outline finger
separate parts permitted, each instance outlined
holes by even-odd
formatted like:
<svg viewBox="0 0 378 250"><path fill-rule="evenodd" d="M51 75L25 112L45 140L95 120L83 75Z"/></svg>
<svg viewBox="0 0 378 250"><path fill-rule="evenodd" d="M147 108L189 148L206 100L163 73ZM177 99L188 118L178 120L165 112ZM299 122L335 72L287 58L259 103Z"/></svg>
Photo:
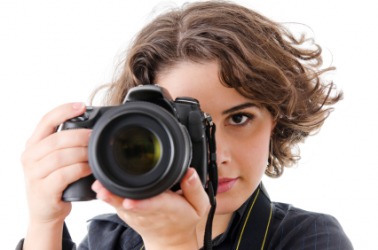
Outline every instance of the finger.
<svg viewBox="0 0 378 250"><path fill-rule="evenodd" d="M141 200L135 200L123 197L118 196L106 189L100 181L96 180L92 185L92 190L97 193L97 198L120 210L125 209L130 211L132 210L136 210L139 212L146 212L148 213L152 211L159 211L156 206L156 203L161 204L159 203L167 204L164 202L157 203L157 200L166 199L170 195L165 193L174 193L170 191L164 192L156 196L148 198ZM170 200L166 200L167 203Z"/></svg>
<svg viewBox="0 0 378 250"><path fill-rule="evenodd" d="M80 115L85 111L85 107L84 103L70 103L68 104L64 104L55 108L44 116L36 127L36 128L33 134L30 138L27 143L27 147L34 144L39 141L51 134L54 133L59 125L67 120Z"/></svg>
<svg viewBox="0 0 378 250"><path fill-rule="evenodd" d="M56 193L61 194L66 187L70 184L92 173L88 163L76 163L78 164L71 165L60 169L51 173L46 179L47 183L49 183L48 186L53 187L54 187L58 190L51 190L52 193Z"/></svg>
<svg viewBox="0 0 378 250"><path fill-rule="evenodd" d="M87 129L77 129L75 130L67 130L52 134L52 135L38 142L32 147L27 148L24 153L21 160L25 163L38 161L57 150L66 148L77 147L86 147L88 144L91 130Z"/></svg>
<svg viewBox="0 0 378 250"><path fill-rule="evenodd" d="M202 215L207 212L209 205L210 205L208 197L204 189L197 173L193 168L189 168L187 172L183 178L181 182L181 189L182 196L176 197L177 198L181 197L183 201L185 198L189 203L196 211L198 215ZM171 202L172 196L179 193L168 190L158 195L142 200L124 199L122 204L123 208L129 211L136 211L140 212L149 213L157 211L163 207L166 208L165 204Z"/></svg>
<svg viewBox="0 0 378 250"><path fill-rule="evenodd" d="M187 172L181 182L181 187L183 195L186 199L192 206L197 212L198 215L202 217L203 216L207 213L210 207L210 203L208 197L197 173L194 168L189 168Z"/></svg>
<svg viewBox="0 0 378 250"><path fill-rule="evenodd" d="M97 180L92 184L92 190L97 193L96 198L103 201L116 208L118 208L122 206L122 202L124 198L118 196L114 194L109 191Z"/></svg>
<svg viewBox="0 0 378 250"><path fill-rule="evenodd" d="M169 190L158 195L153 197L148 198L141 200L137 200L121 197L114 194L108 190L102 185L100 181L96 180L92 185L92 189L97 195L97 199L101 200L107 203L112 206L119 211L123 210L127 210L129 212L136 212L140 214L147 214L156 213L156 212L160 213L161 209L160 208L166 204L171 201L170 196L174 193Z"/></svg>
<svg viewBox="0 0 378 250"><path fill-rule="evenodd" d="M55 171L61 168L79 163L88 163L88 152L87 147L77 147L75 148L68 148L55 151L45 157L36 163L33 167L29 168L29 171L33 171L35 173L34 176L35 178L42 179L46 177Z"/></svg>

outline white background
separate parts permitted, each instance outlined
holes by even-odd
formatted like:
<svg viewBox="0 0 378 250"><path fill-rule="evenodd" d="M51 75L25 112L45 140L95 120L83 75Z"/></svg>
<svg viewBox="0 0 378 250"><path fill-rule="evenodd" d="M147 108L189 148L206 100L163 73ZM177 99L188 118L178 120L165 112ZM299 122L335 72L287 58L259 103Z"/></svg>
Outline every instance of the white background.
<svg viewBox="0 0 378 250"><path fill-rule="evenodd" d="M59 104L72 101L87 101L90 93L96 86L111 81L117 62L134 34L147 22L156 11L180 4L185 1L103 1L85 0L81 1L1 0L0 5L0 151L0 239L1 249L13 249L20 238L24 236L28 218L24 190L23 174L19 159L25 143L41 116L47 111ZM319 134L309 139L301 147L302 159L297 167L287 170L282 178L275 180L264 180L273 200L290 203L305 209L333 214L340 221L356 249L378 249L377 209L378 127L377 74L378 70L377 35L378 15L372 1L280 0L253 1L238 1L278 21L303 23L309 26L306 30L312 34L323 47L326 54L326 65L334 64L338 68L333 76L335 83L345 91L345 99L339 104ZM86 220L99 213L110 212L111 208L96 201L75 204L68 222L74 241L79 242L86 232Z"/></svg>

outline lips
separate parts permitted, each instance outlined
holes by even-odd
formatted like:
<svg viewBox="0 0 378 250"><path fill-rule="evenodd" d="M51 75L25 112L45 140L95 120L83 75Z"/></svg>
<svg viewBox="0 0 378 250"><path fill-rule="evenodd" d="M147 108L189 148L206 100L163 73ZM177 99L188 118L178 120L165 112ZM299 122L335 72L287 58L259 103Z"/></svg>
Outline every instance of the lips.
<svg viewBox="0 0 378 250"><path fill-rule="evenodd" d="M218 194L226 192L232 189L232 188L235 184L237 182L238 178L219 178L218 182L218 186L217 193Z"/></svg>

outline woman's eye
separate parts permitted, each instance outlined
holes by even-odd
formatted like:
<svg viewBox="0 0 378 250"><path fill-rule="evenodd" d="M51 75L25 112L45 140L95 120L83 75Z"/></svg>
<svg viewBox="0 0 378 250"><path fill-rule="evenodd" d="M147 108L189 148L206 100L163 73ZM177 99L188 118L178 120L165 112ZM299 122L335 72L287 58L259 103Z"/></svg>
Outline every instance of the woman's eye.
<svg viewBox="0 0 378 250"><path fill-rule="evenodd" d="M252 120L252 115L248 114L241 113L239 114L235 114L231 116L230 115L229 121L230 125L243 125L247 123L251 118Z"/></svg>

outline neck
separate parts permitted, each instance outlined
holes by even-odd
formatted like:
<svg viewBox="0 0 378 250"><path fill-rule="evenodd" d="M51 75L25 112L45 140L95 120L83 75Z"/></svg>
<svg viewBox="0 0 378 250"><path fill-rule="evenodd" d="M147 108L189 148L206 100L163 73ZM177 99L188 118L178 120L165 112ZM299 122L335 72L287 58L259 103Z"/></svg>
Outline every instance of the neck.
<svg viewBox="0 0 378 250"><path fill-rule="evenodd" d="M228 214L217 214L214 216L212 230L212 239L225 232L230 221L232 216L232 213ZM205 217L197 226L197 238L198 244L199 246L203 246L204 237L207 219L207 217Z"/></svg>

